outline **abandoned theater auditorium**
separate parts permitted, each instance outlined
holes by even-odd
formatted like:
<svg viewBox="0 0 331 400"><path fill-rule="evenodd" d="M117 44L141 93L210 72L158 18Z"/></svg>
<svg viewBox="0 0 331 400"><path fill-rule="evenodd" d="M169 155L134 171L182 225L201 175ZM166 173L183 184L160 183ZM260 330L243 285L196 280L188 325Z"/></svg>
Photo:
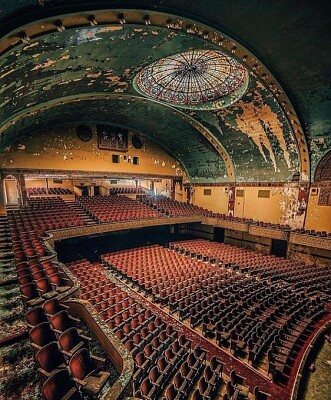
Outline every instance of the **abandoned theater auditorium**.
<svg viewBox="0 0 331 400"><path fill-rule="evenodd" d="M331 6L327 0L235 0L112 0L0 0L0 400L331 400L331 60Z"/></svg>

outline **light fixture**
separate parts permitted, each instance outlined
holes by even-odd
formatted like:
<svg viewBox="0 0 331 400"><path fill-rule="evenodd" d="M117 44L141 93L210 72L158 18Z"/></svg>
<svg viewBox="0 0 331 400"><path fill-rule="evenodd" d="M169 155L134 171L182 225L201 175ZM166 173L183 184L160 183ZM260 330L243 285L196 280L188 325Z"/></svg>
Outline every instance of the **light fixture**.
<svg viewBox="0 0 331 400"><path fill-rule="evenodd" d="M126 20L124 15L125 14L122 13L118 14L118 17L120 24L126 24Z"/></svg>
<svg viewBox="0 0 331 400"><path fill-rule="evenodd" d="M207 40L208 38L209 40L209 35L208 31L204 31L203 34L203 38Z"/></svg>
<svg viewBox="0 0 331 400"><path fill-rule="evenodd" d="M172 25L172 20L171 19L167 19L166 22L166 26L167 28L171 28L173 24Z"/></svg>
<svg viewBox="0 0 331 400"><path fill-rule="evenodd" d="M93 15L89 15L88 18L88 20L91 26L96 26L98 23L96 20L95 16Z"/></svg>
<svg viewBox="0 0 331 400"><path fill-rule="evenodd" d="M145 24L147 25L151 25L151 23L150 16L147 14L146 14L143 19L144 19Z"/></svg>
<svg viewBox="0 0 331 400"><path fill-rule="evenodd" d="M194 33L194 31L192 27L192 25L187 25L186 28L186 32L190 34L193 33Z"/></svg>
<svg viewBox="0 0 331 400"><path fill-rule="evenodd" d="M25 31L20 31L18 35L21 40L23 44L30 44L28 43L32 40L31 39L27 34Z"/></svg>
<svg viewBox="0 0 331 400"><path fill-rule="evenodd" d="M62 20L58 19L60 20L56 20L54 24L56 28L59 32L62 32L66 29L65 28L63 24Z"/></svg>

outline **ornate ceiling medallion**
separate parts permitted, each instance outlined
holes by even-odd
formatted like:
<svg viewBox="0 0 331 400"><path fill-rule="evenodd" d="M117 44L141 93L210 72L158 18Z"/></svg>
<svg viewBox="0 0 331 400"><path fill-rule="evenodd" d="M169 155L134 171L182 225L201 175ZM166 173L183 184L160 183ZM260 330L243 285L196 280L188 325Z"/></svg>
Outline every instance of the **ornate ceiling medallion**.
<svg viewBox="0 0 331 400"><path fill-rule="evenodd" d="M136 76L134 81L134 85L137 91L146 96L162 102L169 103L175 106L190 109L218 109L226 107L232 104L242 97L247 88L249 80L248 70L235 59L220 51L216 50L193 50L188 52L178 54L161 59L149 65L141 70Z"/></svg>

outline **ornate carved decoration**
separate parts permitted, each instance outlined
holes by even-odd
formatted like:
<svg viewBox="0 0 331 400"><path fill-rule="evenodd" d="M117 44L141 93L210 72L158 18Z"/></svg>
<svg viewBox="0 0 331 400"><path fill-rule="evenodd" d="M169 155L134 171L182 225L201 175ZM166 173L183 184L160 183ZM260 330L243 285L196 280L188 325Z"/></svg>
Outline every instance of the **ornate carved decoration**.
<svg viewBox="0 0 331 400"><path fill-rule="evenodd" d="M288 240L289 236L289 232L281 230L251 225L249 227L249 233L256 236L268 237L269 238L281 240Z"/></svg>
<svg viewBox="0 0 331 400"><path fill-rule="evenodd" d="M222 220L214 218L203 218L202 223L216 227L220 227L222 228L235 230L244 232L248 232L249 228L249 225L245 223L241 222L232 221L226 220Z"/></svg>
<svg viewBox="0 0 331 400"><path fill-rule="evenodd" d="M317 236L308 235L296 233L291 233L290 236L290 243L291 243L312 247L314 247L327 250L331 250L331 239Z"/></svg>
<svg viewBox="0 0 331 400"><path fill-rule="evenodd" d="M99 224L88 226L64 229L52 231L54 241L66 239L74 237L85 236L109 232L116 231L131 229L137 229L145 227L149 227L163 225L182 224L184 223L201 222L202 218L198 216L193 216L191 217L171 217L130 221L121 222L113 223Z"/></svg>

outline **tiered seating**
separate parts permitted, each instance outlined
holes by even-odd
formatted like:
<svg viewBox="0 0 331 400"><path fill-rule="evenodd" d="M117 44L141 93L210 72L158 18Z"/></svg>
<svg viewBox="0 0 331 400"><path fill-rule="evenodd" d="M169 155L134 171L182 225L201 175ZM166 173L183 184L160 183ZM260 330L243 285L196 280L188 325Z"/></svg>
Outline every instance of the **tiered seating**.
<svg viewBox="0 0 331 400"><path fill-rule="evenodd" d="M216 337L216 342L219 346L227 348L234 355L240 357L257 366L266 358L268 362L268 372L275 376L279 373L285 373L291 366L296 355L307 336L313 328L316 321L324 315L325 311L324 303L320 295L311 298L296 288L281 280L283 271L282 267L275 268L275 273L280 275L275 284L267 280L237 273L231 269L224 271L224 255L228 258L227 266L231 266L230 259L235 258L236 264L245 265L256 253L238 249L239 257L234 247L201 240L188 241L171 243L168 250L157 245L105 254L101 257L104 263L123 279L127 279L165 306L169 306L171 312L178 311L180 319L190 318L191 328L202 324L202 332L207 337ZM258 262L269 260L270 257L257 254ZM292 273L289 267L287 272ZM246 271L248 267L241 269ZM220 254L223 258L219 259Z"/></svg>
<svg viewBox="0 0 331 400"><path fill-rule="evenodd" d="M211 216L212 214L211 212L198 206L192 205L194 204L189 203L174 201L164 196L155 196L151 197L141 196L138 198L140 202L169 216L187 216L196 215Z"/></svg>
<svg viewBox="0 0 331 400"><path fill-rule="evenodd" d="M91 355L89 349L89 343L91 339L85 336L77 327L79 320L71 316L68 312L68 308L62 304L56 299L47 300L42 306L32 308L27 312L26 317L29 329L29 336L31 345L35 353L35 357L42 380L43 384L42 391L46 400L65 398L72 399L80 399L86 397L81 397L80 393L84 396L96 395L102 388L109 378L110 373L102 370L105 359ZM60 397L60 395L65 396L69 397Z"/></svg>
<svg viewBox="0 0 331 400"><path fill-rule="evenodd" d="M65 195L72 194L72 191L68 189L64 188L47 188L49 189L43 188L37 188L33 187L35 188L27 188L27 192L28 196L47 195Z"/></svg>
<svg viewBox="0 0 331 400"><path fill-rule="evenodd" d="M82 197L78 200L85 209L87 211L101 222L112 222L144 219L153 218L157 218L162 215L158 212L153 210L141 203L124 196L111 195L111 196Z"/></svg>
<svg viewBox="0 0 331 400"><path fill-rule="evenodd" d="M70 207L61 197L49 197L45 198L30 199L27 207L22 209L21 210L21 214L24 219L30 221L37 229L42 228L45 230L59 229L74 226L80 226L84 225L84 221L77 212Z"/></svg>
<svg viewBox="0 0 331 400"><path fill-rule="evenodd" d="M168 305L171 312L179 312L180 319L184 319L188 317L190 313L190 309L195 303L199 303L208 295L212 293L212 288L215 283L231 276L235 279L240 278L230 271L222 271L217 267L206 264L195 259L188 258L157 245L140 248L121 251L100 256L104 264L110 267L115 274L119 274L122 277L127 278L148 294L152 295L154 300L159 302L163 305Z"/></svg>
<svg viewBox="0 0 331 400"><path fill-rule="evenodd" d="M45 233L44 230L39 227L40 229L28 219L19 212L13 211L8 213L8 220L11 238L12 239L14 256L17 262L24 261L29 259L34 258L44 257L47 252L42 240L39 236L44 236Z"/></svg>
<svg viewBox="0 0 331 400"><path fill-rule="evenodd" d="M208 241L201 239L178 242L173 242L169 244L170 249L180 252L185 252L194 257L207 259L216 264L232 268L241 272L247 272L249 275L267 279L271 282L282 282L290 283L294 289L302 289L311 294L331 295L331 267L314 267L305 265L299 262L274 256L260 254L250 250L235 247L227 244Z"/></svg>
<svg viewBox="0 0 331 400"><path fill-rule="evenodd" d="M110 189L110 195L119 194L145 194L145 192L143 188L139 187L138 188L134 187L115 187Z"/></svg>
<svg viewBox="0 0 331 400"><path fill-rule="evenodd" d="M189 398L189 393L193 391L194 385L198 386L198 395L203 396L208 393L214 397L224 383L222 375L223 365L216 357L209 359L205 351L198 346L192 347L191 342L161 318L143 306L127 293L106 277L104 268L99 264L92 265L86 259L66 264L81 282L82 297L92 304L132 354L135 361L134 383L135 387L135 396L144 399L157 399L164 392L164 399L180 399Z"/></svg>
<svg viewBox="0 0 331 400"><path fill-rule="evenodd" d="M35 258L29 260L17 262L16 265L17 275L23 301L26 308L40 304L46 299L52 298L69 289L70 283L63 273L61 268L56 264L49 261L40 261Z"/></svg>

